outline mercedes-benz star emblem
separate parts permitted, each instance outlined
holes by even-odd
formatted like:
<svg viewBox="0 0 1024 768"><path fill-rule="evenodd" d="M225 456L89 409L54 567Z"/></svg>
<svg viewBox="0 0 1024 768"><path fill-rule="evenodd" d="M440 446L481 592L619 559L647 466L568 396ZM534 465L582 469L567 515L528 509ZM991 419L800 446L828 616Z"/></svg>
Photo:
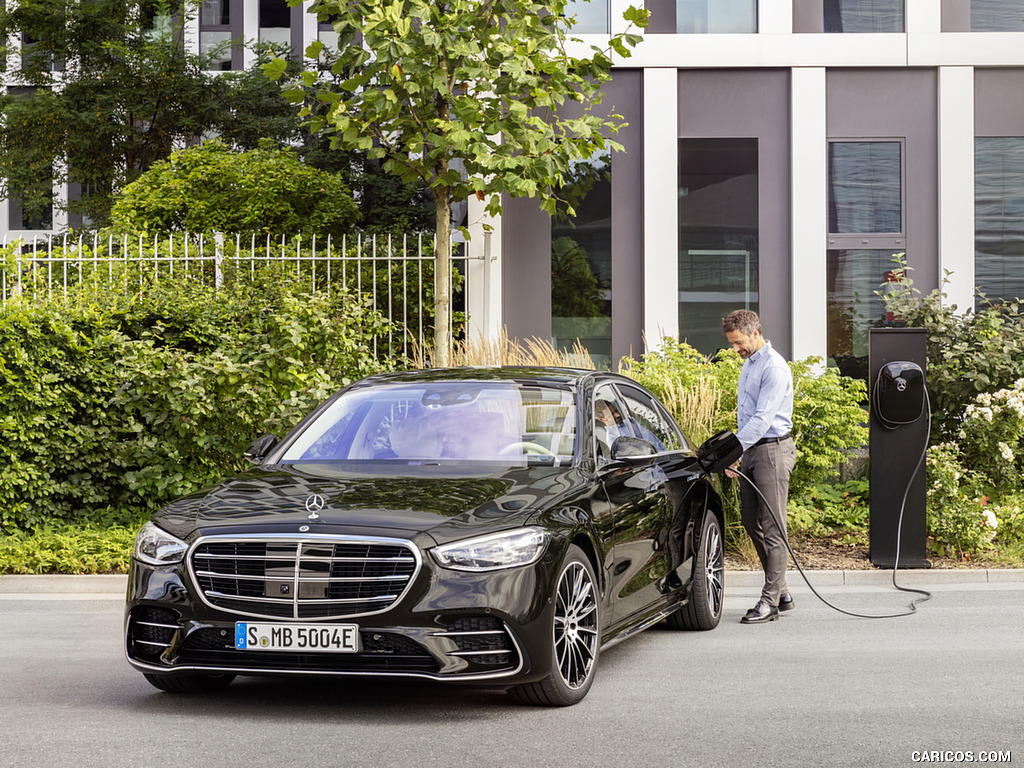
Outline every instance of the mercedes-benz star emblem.
<svg viewBox="0 0 1024 768"><path fill-rule="evenodd" d="M306 498L305 509L310 513L308 519L312 521L319 519L318 512L323 509L325 505L325 501L323 497L317 494L312 494Z"/></svg>

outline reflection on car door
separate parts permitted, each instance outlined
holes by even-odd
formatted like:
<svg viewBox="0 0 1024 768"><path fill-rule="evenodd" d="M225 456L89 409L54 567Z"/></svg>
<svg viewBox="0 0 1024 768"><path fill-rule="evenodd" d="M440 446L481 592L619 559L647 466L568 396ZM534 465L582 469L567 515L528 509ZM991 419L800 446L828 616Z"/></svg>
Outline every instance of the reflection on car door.
<svg viewBox="0 0 1024 768"><path fill-rule="evenodd" d="M609 542L609 593L612 598L611 623L640 621L651 606L664 600L657 583L667 575L671 567L667 545L672 506L665 473L656 463L641 466L625 467L602 474L602 483L610 503L611 521ZM633 419L621 395L612 385L605 383L597 387L594 394L594 422L595 452L599 465L609 462L611 446L617 436L639 436Z"/></svg>

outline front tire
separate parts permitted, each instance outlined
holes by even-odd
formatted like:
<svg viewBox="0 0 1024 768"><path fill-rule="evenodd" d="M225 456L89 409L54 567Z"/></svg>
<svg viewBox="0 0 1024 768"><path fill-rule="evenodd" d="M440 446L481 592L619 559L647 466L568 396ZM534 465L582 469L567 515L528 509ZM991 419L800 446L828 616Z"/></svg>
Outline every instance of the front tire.
<svg viewBox="0 0 1024 768"><path fill-rule="evenodd" d="M522 703L546 706L569 706L582 700L587 694L593 682L600 650L600 610L596 578L589 560L577 546L570 545L553 595L554 607L551 634L551 670L547 677L537 682L518 685L507 692L512 698Z"/></svg>
<svg viewBox="0 0 1024 768"><path fill-rule="evenodd" d="M689 602L667 618L669 628L680 630L709 630L719 626L724 602L724 541L718 520L714 513L710 511L706 513L699 542Z"/></svg>

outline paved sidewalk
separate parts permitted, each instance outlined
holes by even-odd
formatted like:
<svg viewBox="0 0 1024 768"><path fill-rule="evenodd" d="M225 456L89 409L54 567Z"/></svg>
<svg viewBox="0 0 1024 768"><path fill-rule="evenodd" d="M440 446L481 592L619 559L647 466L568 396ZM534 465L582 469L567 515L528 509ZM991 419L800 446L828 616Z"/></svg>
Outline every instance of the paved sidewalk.
<svg viewBox="0 0 1024 768"><path fill-rule="evenodd" d="M125 594L127 590L127 575L0 575L0 594ZM966 584L1024 583L1024 569L901 569L896 577L900 586L916 586ZM830 587L884 586L892 584L892 569L835 571L825 570L804 570L815 586ZM756 588L763 584L763 574L758 571L729 571L726 575L726 588ZM792 586L802 582L798 571L792 570L787 573Z"/></svg>

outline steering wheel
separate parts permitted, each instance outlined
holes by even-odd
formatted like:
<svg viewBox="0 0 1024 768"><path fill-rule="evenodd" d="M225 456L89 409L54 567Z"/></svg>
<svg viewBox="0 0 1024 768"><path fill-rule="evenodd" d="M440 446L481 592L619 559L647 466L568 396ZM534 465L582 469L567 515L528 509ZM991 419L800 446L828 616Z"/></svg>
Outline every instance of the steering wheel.
<svg viewBox="0 0 1024 768"><path fill-rule="evenodd" d="M530 455L544 455L553 456L554 454L546 447L534 442L524 441L519 441L506 446L499 451L499 455L506 455L516 453Z"/></svg>

